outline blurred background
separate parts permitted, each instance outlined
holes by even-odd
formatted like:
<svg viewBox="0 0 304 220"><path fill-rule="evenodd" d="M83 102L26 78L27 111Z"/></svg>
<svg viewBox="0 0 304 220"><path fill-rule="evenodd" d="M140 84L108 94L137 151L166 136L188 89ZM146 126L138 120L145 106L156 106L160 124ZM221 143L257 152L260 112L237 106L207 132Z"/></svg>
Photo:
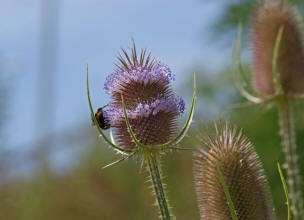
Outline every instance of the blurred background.
<svg viewBox="0 0 304 220"><path fill-rule="evenodd" d="M0 219L6 220L75 219L157 219L157 208L152 206L154 200L146 178L148 174L139 170L140 162L132 159L102 171L101 167L121 157L108 148L92 126L86 95L85 78L85 66L88 61L93 105L97 108L107 103L109 98L103 91L103 86L106 76L112 72L120 47L129 48L133 37L138 48L146 47L151 51L153 56L167 64L176 75L175 90L186 99L186 116L191 100L193 71L197 73L198 83L198 98L194 122L189 134L193 137L205 131L201 128L220 116L228 119L241 128L254 144L266 171L278 219L286 219L285 199L276 166L277 161L283 162L278 134L277 115L276 109L265 110L259 107L241 108L230 108L234 104L244 102L234 86L231 65L232 44L236 37L237 22L242 21L245 28L243 50L244 63L250 68L250 48L247 27L251 13L256 2L252 0L215 1L201 0L176 1L104 0L73 1L69 0L2 0L0 10L0 25L1 29L0 42ZM168 195L177 219L199 219L192 174L192 152L175 152L165 156L163 168L169 190ZM304 126L303 103L299 102L296 107L296 117L297 141L300 149L304 143ZM194 147L200 144L195 139L187 137L182 143L182 147ZM304 2L293 0L300 12L304 9ZM304 152L303 147L299 152L299 159L303 158ZM301 168L304 172L304 164L302 159ZM184 124L185 118L181 118L180 122Z"/></svg>

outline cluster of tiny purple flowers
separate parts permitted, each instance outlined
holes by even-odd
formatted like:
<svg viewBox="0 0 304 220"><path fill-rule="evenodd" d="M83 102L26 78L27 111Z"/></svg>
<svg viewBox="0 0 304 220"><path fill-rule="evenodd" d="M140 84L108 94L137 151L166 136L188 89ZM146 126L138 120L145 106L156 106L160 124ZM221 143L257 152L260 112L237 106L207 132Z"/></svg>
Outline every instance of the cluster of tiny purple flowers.
<svg viewBox="0 0 304 220"><path fill-rule="evenodd" d="M108 76L104 85L104 91L112 97L108 107L103 113L113 128L116 128L115 135L121 145L126 148L132 148L135 146L132 142L126 127L125 122L121 97L124 96L127 114L131 125L137 137L142 144L162 144L170 140L176 132L177 128L177 124L176 119L185 111L185 105L184 101L181 97L174 94L170 87L170 82L174 80L174 75L168 66L151 58L150 54L146 57L146 50L142 50L138 59L135 46L134 44L130 54L123 50L125 57L119 56L118 58L120 62L117 66L116 70Z"/></svg>
<svg viewBox="0 0 304 220"><path fill-rule="evenodd" d="M160 81L168 84L171 81L175 79L174 75L168 66L159 62L152 61L151 65L146 64L143 66L139 62L138 65L132 66L132 69L120 67L120 66L112 73L107 77L104 86L104 90L110 95L118 91L122 88L123 84L127 84L133 81L138 81L143 82L146 84L152 81Z"/></svg>

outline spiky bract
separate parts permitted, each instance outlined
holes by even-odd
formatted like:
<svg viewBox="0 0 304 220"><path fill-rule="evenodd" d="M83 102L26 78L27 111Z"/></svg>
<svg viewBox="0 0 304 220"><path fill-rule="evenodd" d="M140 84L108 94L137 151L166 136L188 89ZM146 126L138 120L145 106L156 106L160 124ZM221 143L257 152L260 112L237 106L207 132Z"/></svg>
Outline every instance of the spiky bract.
<svg viewBox="0 0 304 220"><path fill-rule="evenodd" d="M275 91L273 80L273 58L276 39L280 28L283 27L283 34L280 42L277 63L277 68L280 78L280 82L285 93L300 93L304 91L304 56L303 47L301 39L301 33L299 27L298 16L295 10L285 3L279 3L279 1L267 1L265 4L258 8L252 19L251 33L252 33L253 65L254 78L257 91L261 94L266 95L274 95Z"/></svg>
<svg viewBox="0 0 304 220"><path fill-rule="evenodd" d="M170 82L175 78L169 67L151 58L150 53L146 58L146 50L142 50L138 58L134 43L129 55L123 48L124 59L120 54L118 57L120 64L116 64L117 68L113 73L108 76L104 87L106 91L111 97L111 101L109 105L109 109L105 113L110 121L111 126L116 128L115 134L119 144L125 148L133 149L135 145L131 138L127 128L123 112L121 96L123 96L130 124L135 135L141 144L148 145L162 144L167 142L173 138L177 131L177 118L184 110L185 105L182 98L174 94L170 86Z"/></svg>
<svg viewBox="0 0 304 220"><path fill-rule="evenodd" d="M260 160L251 143L242 135L241 131L237 132L236 128L232 129L227 125L219 130L216 128L216 133L214 137L204 138L201 141L198 152L195 155L194 168L194 172L197 195L202 220L225 220L232 219L223 188L219 179L219 175L217 171L217 165L222 173L236 211L238 219L243 220L266 220L273 219L272 209L266 180Z"/></svg>

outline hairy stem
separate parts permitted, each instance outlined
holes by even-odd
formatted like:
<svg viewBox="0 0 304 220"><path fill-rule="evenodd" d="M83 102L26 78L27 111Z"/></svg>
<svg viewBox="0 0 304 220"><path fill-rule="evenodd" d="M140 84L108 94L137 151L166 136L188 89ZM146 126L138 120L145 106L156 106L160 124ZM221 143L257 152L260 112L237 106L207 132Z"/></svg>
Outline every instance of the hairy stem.
<svg viewBox="0 0 304 220"><path fill-rule="evenodd" d="M156 156L150 153L146 155L146 160L148 165L153 187L157 201L160 210L161 216L163 220L170 220L171 218L170 211L167 202L165 193L164 188L162 183L161 172L159 165L155 157Z"/></svg>
<svg viewBox="0 0 304 220"><path fill-rule="evenodd" d="M295 220L304 220L303 205L303 200L301 190L301 185L300 174L297 162L296 141L295 135L295 131L293 117L293 107L291 101L287 96L283 95L279 102L279 107L278 105L279 112L279 116L280 134L282 139L282 143L283 151L285 155L285 162L284 167L287 173L287 183L289 191L289 195L291 203L291 209L294 219Z"/></svg>

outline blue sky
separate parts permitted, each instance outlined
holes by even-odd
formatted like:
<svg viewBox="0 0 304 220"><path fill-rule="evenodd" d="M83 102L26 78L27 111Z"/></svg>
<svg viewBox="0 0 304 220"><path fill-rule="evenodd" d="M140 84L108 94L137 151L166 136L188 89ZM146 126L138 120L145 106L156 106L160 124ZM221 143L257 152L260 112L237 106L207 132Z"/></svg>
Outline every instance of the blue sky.
<svg viewBox="0 0 304 220"><path fill-rule="evenodd" d="M56 100L52 109L55 113L53 118L54 130L58 132L71 128L75 129L84 122L85 126L90 127L90 121L85 89L85 65L88 60L91 85L92 98L96 107L107 103L108 98L103 89L103 84L107 75L112 72L116 56L121 46L126 48L131 45L131 37L135 39L138 48L146 47L151 51L153 56L167 64L176 75L174 86L179 86L187 76L194 74L185 75L186 70L194 64L200 64L208 67L217 66L225 56L223 52L219 55L216 45L211 45L208 33L210 24L214 22L219 12L219 6L215 1L193 0L184 1L180 0L169 1L155 0L151 1L133 0L89 0L85 1L73 0L61 0L59 7L59 15L57 55L58 62L55 68L55 94ZM35 0L3 0L1 4L0 12L1 16L0 23L1 30L0 41L0 59L5 60L5 65L2 69L5 81L11 85L9 92L9 118L6 124L6 132L10 144L16 147L33 142L38 138L35 129L35 116L37 92L37 81L39 54L39 35L41 15L41 1Z"/></svg>

